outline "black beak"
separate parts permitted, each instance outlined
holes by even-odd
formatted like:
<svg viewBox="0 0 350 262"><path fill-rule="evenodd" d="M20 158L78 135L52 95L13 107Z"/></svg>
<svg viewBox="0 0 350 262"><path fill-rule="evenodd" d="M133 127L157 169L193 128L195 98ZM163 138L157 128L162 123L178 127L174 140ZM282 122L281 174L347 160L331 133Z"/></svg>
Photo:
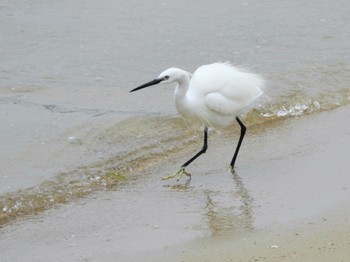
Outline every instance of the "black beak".
<svg viewBox="0 0 350 262"><path fill-rule="evenodd" d="M155 85L159 83L165 79L163 78L158 78L156 79L155 79L142 85L131 90L130 93L136 91L150 86Z"/></svg>

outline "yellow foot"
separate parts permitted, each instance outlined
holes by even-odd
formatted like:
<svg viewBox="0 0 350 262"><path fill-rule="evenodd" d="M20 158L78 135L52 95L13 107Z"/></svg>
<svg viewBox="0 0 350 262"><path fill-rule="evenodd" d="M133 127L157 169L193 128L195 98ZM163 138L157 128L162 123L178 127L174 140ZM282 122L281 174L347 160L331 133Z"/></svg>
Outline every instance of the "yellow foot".
<svg viewBox="0 0 350 262"><path fill-rule="evenodd" d="M167 180L178 176L177 182L178 181L183 177L181 176L185 175L189 177L189 179L191 179L191 175L185 171L185 167L181 167L179 170L170 175L163 178L163 180Z"/></svg>

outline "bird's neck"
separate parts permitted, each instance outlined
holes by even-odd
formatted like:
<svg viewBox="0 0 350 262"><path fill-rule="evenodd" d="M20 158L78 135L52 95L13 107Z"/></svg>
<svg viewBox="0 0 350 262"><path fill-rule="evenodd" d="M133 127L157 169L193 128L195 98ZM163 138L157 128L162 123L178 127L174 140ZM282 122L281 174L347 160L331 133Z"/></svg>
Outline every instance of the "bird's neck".
<svg viewBox="0 0 350 262"><path fill-rule="evenodd" d="M175 89L175 97L174 95L175 101L175 105L178 112L179 112L185 119L188 114L189 110L188 109L188 103L186 94L187 94L190 84L190 80L191 76L188 72L188 74L177 81L177 85Z"/></svg>
<svg viewBox="0 0 350 262"><path fill-rule="evenodd" d="M184 98L188 90L190 82L191 76L191 74L187 72L183 71L185 72L181 75L181 77L177 79L177 85L175 91L175 97L178 98Z"/></svg>

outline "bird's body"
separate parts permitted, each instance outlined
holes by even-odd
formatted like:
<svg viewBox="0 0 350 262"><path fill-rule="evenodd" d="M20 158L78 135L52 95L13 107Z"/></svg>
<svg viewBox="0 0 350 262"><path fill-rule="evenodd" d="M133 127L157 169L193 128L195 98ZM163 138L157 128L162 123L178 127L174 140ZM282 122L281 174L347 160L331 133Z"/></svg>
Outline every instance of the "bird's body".
<svg viewBox="0 0 350 262"><path fill-rule="evenodd" d="M190 122L198 122L204 125L204 144L202 150L180 167L180 170L173 175L167 177L165 179L184 174L189 175L185 171L185 167L202 154L206 152L207 148L208 127L222 128L228 126L237 121L241 127L241 135L233 158L231 162L231 168L233 168L246 128L238 117L241 112L255 101L263 92L262 90L264 83L263 79L259 76L233 66L228 63L215 63L199 67L193 74L177 68L170 68L161 73L157 78L130 91L131 92L153 85L160 83L168 83L177 82L174 95L176 108L183 118Z"/></svg>
<svg viewBox="0 0 350 262"><path fill-rule="evenodd" d="M263 80L258 76L232 66L226 63L215 63L213 64L205 65L198 68L193 75L184 71L181 72L184 76L182 81L178 82L175 91L175 103L177 111L187 120L191 122L194 121L200 122L208 127L223 128L235 122L235 118L242 110L248 106L257 98L262 94L262 90Z"/></svg>

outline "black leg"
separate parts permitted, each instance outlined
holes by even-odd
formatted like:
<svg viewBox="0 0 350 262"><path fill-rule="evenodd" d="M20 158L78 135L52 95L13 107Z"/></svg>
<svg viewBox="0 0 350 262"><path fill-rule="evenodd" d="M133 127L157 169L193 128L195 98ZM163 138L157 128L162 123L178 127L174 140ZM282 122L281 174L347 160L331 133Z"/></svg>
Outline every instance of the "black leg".
<svg viewBox="0 0 350 262"><path fill-rule="evenodd" d="M233 170L236 159L241 145L246 131L246 127L245 126L237 116L236 119L239 124L241 128L241 131L239 141L236 148L233 158L230 165L232 169Z"/></svg>
<svg viewBox="0 0 350 262"><path fill-rule="evenodd" d="M201 155L205 153L208 147L207 141L208 137L208 129L209 128L205 127L204 132L204 143L202 149L194 156L181 166L184 167L182 168L186 167L197 158Z"/></svg>

